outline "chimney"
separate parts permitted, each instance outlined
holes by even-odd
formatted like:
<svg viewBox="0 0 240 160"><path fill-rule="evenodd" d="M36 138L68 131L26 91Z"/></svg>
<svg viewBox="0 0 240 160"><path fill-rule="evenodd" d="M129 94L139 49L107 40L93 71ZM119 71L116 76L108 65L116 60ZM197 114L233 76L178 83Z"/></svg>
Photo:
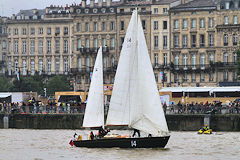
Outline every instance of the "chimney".
<svg viewBox="0 0 240 160"><path fill-rule="evenodd" d="M90 7L93 8L94 6L94 0L90 0Z"/></svg>
<svg viewBox="0 0 240 160"><path fill-rule="evenodd" d="M106 0L106 4L108 8L109 6L110 8L112 0Z"/></svg>
<svg viewBox="0 0 240 160"><path fill-rule="evenodd" d="M103 3L103 0L98 0L98 6L101 7L102 7Z"/></svg>
<svg viewBox="0 0 240 160"><path fill-rule="evenodd" d="M86 6L86 0L82 0L82 8L85 8Z"/></svg>

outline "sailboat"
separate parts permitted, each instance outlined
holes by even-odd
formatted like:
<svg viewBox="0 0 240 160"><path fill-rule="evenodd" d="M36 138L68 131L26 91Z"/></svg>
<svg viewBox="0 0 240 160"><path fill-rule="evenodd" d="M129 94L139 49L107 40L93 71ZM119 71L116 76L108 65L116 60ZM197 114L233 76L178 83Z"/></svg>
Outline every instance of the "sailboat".
<svg viewBox="0 0 240 160"><path fill-rule="evenodd" d="M133 12L125 37L119 60L118 67L116 72L114 86L113 90L106 122L106 125L110 126L117 125L126 125L131 128L136 129L149 135L144 137L136 137L123 138L119 137L111 138L104 138L93 140L74 141L74 145L78 147L103 148L119 147L122 148L164 148L166 145L170 137L168 129L156 83L150 59L142 26L141 21L136 8Z"/></svg>

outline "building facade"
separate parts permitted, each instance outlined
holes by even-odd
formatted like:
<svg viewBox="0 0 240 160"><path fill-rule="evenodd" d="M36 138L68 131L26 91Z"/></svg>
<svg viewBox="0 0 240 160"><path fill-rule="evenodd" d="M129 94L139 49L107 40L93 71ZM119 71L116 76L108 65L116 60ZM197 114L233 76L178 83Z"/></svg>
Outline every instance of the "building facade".
<svg viewBox="0 0 240 160"><path fill-rule="evenodd" d="M5 75L7 69L6 66L6 56L8 52L8 39L7 30L7 26L6 22L8 18L6 17L0 17L0 75Z"/></svg>
<svg viewBox="0 0 240 160"><path fill-rule="evenodd" d="M10 19L1 22L1 27L6 28L2 37L1 35L1 47L4 47L0 51L2 60L7 67L7 70L1 70L11 76L20 71L23 76L28 75L41 74L47 77L52 75L63 74L68 75L74 84L74 90L80 90L87 91L90 83L91 75L99 45L103 46L104 84L113 84L116 69L121 50L122 45L131 16L131 12L137 7L140 15L150 56L152 62L156 80L159 88L165 86L212 86L233 85L237 84L237 77L236 66L237 56L235 51L238 47L239 28L239 0L168 0L136 1L127 0L115 1L107 0L104 2L100 0L97 2L90 0L89 4L84 0L79 4L74 4L70 6L62 7L51 6L47 7L43 10L21 10L17 15L13 15Z"/></svg>

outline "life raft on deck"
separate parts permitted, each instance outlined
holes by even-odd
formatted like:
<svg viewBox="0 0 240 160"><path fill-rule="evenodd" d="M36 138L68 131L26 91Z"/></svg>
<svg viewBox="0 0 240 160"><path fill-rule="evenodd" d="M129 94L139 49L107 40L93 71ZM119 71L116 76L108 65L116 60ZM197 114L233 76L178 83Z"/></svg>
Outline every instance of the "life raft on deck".
<svg viewBox="0 0 240 160"><path fill-rule="evenodd" d="M212 134L212 129L204 130L205 129L200 129L198 132L198 134Z"/></svg>
<svg viewBox="0 0 240 160"><path fill-rule="evenodd" d="M111 135L106 135L102 138L130 138L132 136L128 135L123 135L113 134L109 134Z"/></svg>

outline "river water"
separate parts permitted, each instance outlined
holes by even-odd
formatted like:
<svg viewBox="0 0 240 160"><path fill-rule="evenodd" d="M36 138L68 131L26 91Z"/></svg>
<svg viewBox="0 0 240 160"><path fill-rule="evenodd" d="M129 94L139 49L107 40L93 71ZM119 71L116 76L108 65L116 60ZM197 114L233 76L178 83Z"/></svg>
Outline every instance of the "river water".
<svg viewBox="0 0 240 160"><path fill-rule="evenodd" d="M165 149L122 149L118 148L104 149L94 149L71 147L68 143L74 133L77 132L85 137L90 132L79 130L39 130L17 129L0 129L0 160L73 160L116 160L181 160L235 160L239 159L240 141L240 132L216 132L211 135L199 135L194 132L171 132L171 137ZM112 133L131 134L131 131L111 131Z"/></svg>

